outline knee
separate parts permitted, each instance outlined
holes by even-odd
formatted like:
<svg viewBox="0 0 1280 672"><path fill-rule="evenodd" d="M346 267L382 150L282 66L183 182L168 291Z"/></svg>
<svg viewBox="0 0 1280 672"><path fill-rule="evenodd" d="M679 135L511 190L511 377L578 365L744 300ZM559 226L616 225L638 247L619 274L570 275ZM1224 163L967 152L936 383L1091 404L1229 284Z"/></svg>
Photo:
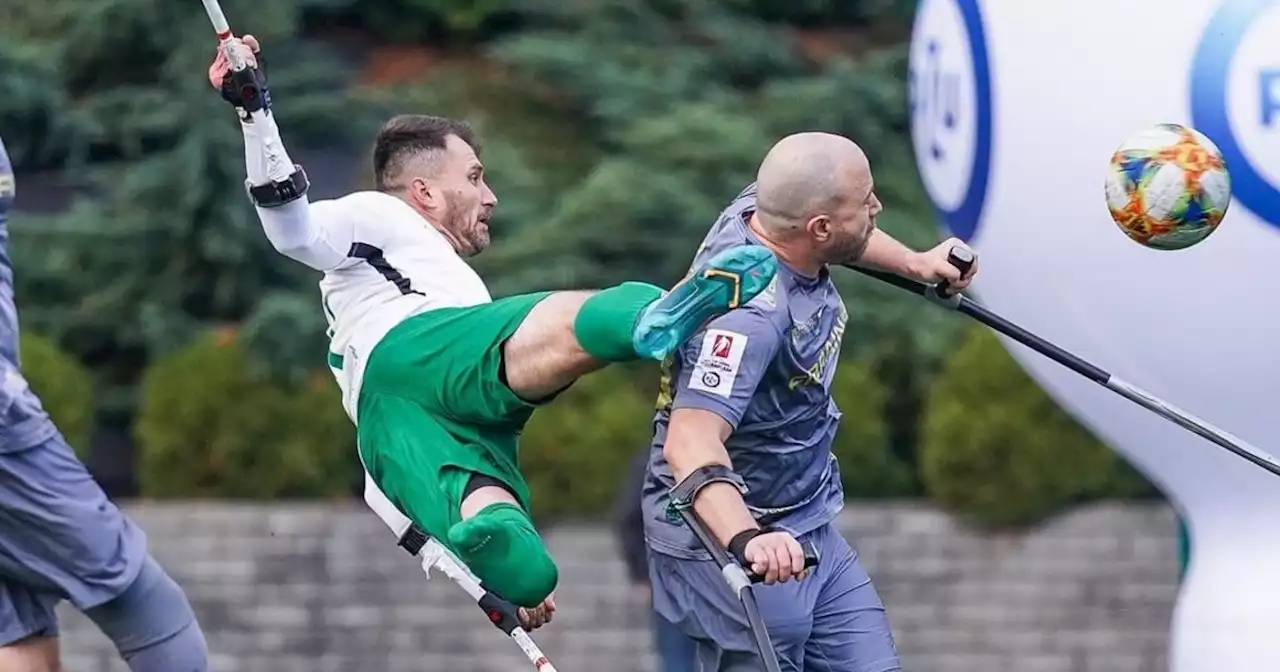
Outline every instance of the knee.
<svg viewBox="0 0 1280 672"><path fill-rule="evenodd" d="M149 556L135 581L118 597L102 605L89 609L85 613L114 644L121 655L134 670L180 670L184 672L203 672L208 666L207 644L186 595L173 579Z"/></svg>

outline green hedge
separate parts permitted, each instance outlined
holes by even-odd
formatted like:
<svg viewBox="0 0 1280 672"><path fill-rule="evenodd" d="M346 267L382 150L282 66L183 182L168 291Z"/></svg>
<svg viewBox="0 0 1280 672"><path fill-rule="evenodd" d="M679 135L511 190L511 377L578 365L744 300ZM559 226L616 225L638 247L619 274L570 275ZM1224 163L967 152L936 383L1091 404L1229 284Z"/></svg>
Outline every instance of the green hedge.
<svg viewBox="0 0 1280 672"><path fill-rule="evenodd" d="M605 516L625 479L629 476L627 466L633 455L650 443L658 376L656 366L625 367L615 365L585 376L553 402L535 412L520 441L520 464L530 486L534 516L540 520Z"/></svg>
<svg viewBox="0 0 1280 672"><path fill-rule="evenodd" d="M92 375L80 362L49 339L25 331L20 334L19 355L21 372L33 391L40 399L45 410L81 459L87 458L93 425L94 404Z"/></svg>
<svg viewBox="0 0 1280 672"><path fill-rule="evenodd" d="M995 528L1025 526L1039 522L1076 503L1103 498L1132 496L1150 492L1150 486L1115 453L1078 424L1029 377L988 329L975 328L936 381L928 403L920 451L921 475L929 496L944 507L978 525Z"/></svg>
<svg viewBox="0 0 1280 672"><path fill-rule="evenodd" d="M360 473L353 428L342 410L336 385L328 372L318 372L304 384L290 388L255 376L247 358L230 333L212 335L187 348L159 359L151 366L143 380L141 404L135 426L138 453L137 472L142 496L157 498L234 498L257 499L346 496Z"/></svg>

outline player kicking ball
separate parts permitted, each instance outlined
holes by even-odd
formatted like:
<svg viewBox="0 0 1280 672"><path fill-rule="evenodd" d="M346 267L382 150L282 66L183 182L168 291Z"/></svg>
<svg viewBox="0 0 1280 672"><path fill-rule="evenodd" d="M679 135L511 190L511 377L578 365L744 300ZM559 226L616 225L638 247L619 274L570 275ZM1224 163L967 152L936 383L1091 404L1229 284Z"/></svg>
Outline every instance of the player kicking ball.
<svg viewBox="0 0 1280 672"><path fill-rule="evenodd" d="M254 96L220 50L209 70L210 83L237 109L244 135L249 192L268 238L279 252L324 274L319 284L330 333L329 365L342 392L344 408L356 426L360 456L367 473L398 510L455 554L495 593L521 607L522 625L534 629L550 619L559 571L530 520L529 491L517 464L517 439L530 415L583 375L615 362L664 359L705 323L750 301L772 283L778 264L772 252L760 245L738 245L711 258L671 291L633 281L599 291L550 291L492 300L484 282L464 260L489 246L489 219L498 199L485 181L478 138L464 121L408 114L387 121L376 138L373 154L375 189L309 204L306 174L289 159L270 108L257 40L247 35L237 47L262 95Z"/></svg>

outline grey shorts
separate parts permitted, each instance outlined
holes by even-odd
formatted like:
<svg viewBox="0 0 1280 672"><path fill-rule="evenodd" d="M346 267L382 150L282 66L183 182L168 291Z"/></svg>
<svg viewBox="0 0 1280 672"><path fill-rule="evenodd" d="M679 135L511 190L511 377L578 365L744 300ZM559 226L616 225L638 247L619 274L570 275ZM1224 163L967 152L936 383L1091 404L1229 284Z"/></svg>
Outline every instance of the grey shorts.
<svg viewBox="0 0 1280 672"><path fill-rule="evenodd" d="M34 635L55 635L57 630L54 606L66 599L81 610L100 605L122 594L136 578L147 556L145 535L107 497L60 435L37 446L13 452L0 452L0 646Z"/></svg>
<svg viewBox="0 0 1280 672"><path fill-rule="evenodd" d="M800 538L815 542L823 559L813 574L802 581L755 587L755 592L783 672L897 672L902 670L883 604L855 552L833 526L827 525ZM696 642L695 660L684 668L702 672L755 672L763 669L742 607L713 562L681 559L649 551L654 607L660 617L674 625Z"/></svg>

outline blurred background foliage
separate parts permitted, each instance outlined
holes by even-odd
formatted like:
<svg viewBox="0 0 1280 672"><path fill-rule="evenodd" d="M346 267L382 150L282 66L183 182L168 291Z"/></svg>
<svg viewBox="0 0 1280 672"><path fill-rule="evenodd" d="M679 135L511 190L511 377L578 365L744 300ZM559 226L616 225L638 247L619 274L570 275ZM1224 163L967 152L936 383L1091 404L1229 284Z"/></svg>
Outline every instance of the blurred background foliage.
<svg viewBox="0 0 1280 672"><path fill-rule="evenodd" d="M768 146L786 132L822 130L849 135L867 149L885 203L882 227L916 248L932 245L942 237L918 180L907 134L905 43L915 2L900 0L224 0L235 30L261 37L280 122L294 154L324 158L308 168L331 195L368 186L367 146L382 117L397 110L467 117L481 130L485 162L499 198L493 248L475 262L497 296L544 288L597 287L633 278L668 285L680 278L715 214L748 182ZM272 252L244 196L241 142L234 121L203 75L215 48L204 13L168 0L67 0L6 6L0 26L0 129L20 175L13 243L21 307L33 383L78 446L94 446L89 463L114 495L260 498L344 496L360 481L351 432L323 363L324 338L314 274ZM854 273L836 273L851 314L835 394L846 417L835 449L850 498L930 497L979 523L1005 526L1030 524L1082 500L1157 493L1043 395L995 342L944 311ZM588 516L605 511L631 454L648 442L656 371L635 367L592 374L536 417L525 438L523 458L536 494L540 519ZM47 202L28 206L28 178L43 186Z"/></svg>

